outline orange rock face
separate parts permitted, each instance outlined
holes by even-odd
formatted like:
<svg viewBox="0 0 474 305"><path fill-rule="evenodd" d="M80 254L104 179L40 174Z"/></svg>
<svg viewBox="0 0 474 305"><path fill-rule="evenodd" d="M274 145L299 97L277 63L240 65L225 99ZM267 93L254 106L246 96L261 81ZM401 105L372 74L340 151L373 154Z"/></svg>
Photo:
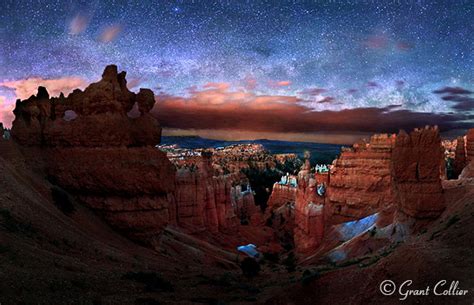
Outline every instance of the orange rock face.
<svg viewBox="0 0 474 305"><path fill-rule="evenodd" d="M465 148L466 158L465 163L466 165L462 171L459 177L462 178L473 178L474 176L474 128L469 130L468 131L466 137L465 136L466 141Z"/></svg>
<svg viewBox="0 0 474 305"><path fill-rule="evenodd" d="M214 176L211 160L211 156L204 155L201 161L195 167L181 168L177 171L176 182L176 190L175 194L176 200L178 225L192 232L197 232L207 230L214 232L231 232L235 231L243 218L248 219L250 221L255 212L258 212L253 200L253 195L250 189L242 189L247 188L248 181L245 177L238 173Z"/></svg>
<svg viewBox="0 0 474 305"><path fill-rule="evenodd" d="M325 224L324 214L325 214L324 208L325 196L318 195L316 187L322 183L327 183L327 179L326 181L319 180L323 178L311 173L308 162L302 171L299 172L298 177L298 187L296 196L295 211L295 221L294 236L295 250L299 253L309 253L317 248L320 244L323 237Z"/></svg>
<svg viewBox="0 0 474 305"><path fill-rule="evenodd" d="M296 198L297 188L292 186L288 184L280 184L280 182L276 182L273 186L271 195L269 199L267 204L269 209L273 210L278 208L286 204L291 203L295 204Z"/></svg>
<svg viewBox="0 0 474 305"><path fill-rule="evenodd" d="M12 136L22 146L38 146L46 161L45 168L52 181L77 196L80 200L99 213L115 228L126 233L130 237L140 241L149 242L169 224L178 225L192 233L207 230L214 232L233 232L242 221L258 222L258 209L254 204L252 191L248 186L248 179L238 172L215 175L211 154L202 153L202 157L198 157L196 166L176 169L163 152L154 147L160 142L161 130L158 122L149 113L155 103L153 91L141 88L137 95L126 88L125 72L117 73L117 66L108 66L103 73L102 80L89 86L83 91L75 90L68 97L50 98L45 88L39 87L38 94L24 101L18 101L14 112L16 117L13 123Z"/></svg>
<svg viewBox="0 0 474 305"><path fill-rule="evenodd" d="M474 160L474 128L470 129L469 129L466 136L466 151L467 161L470 162Z"/></svg>
<svg viewBox="0 0 474 305"><path fill-rule="evenodd" d="M12 128L12 137L19 143L26 146L67 147L99 147L122 146L138 146L155 145L159 143L161 135L161 129L158 122L148 113L155 102L153 92L148 89L141 89L137 95L126 88L125 72L117 73L117 66L108 66L104 71L102 80L89 86L83 91L76 89L66 98L62 95L58 98L50 98L45 88L39 86L37 95L23 101L17 101L16 107L14 111L15 117ZM141 112L140 117L132 118L127 115L136 103Z"/></svg>
<svg viewBox="0 0 474 305"><path fill-rule="evenodd" d="M443 158L443 154L439 132L437 128L426 127L425 129L416 129L409 134L404 132L400 132L396 139L392 154L392 178L395 196L398 207L401 212L415 218L433 218L438 217L445 207L442 187L440 177L440 165Z"/></svg>
<svg viewBox="0 0 474 305"><path fill-rule="evenodd" d="M392 149L395 142L395 136L382 134L372 136L368 143L363 141L354 144L352 148L344 149L339 157L333 162L333 166L330 173L330 181L328 191L327 212L331 217L331 221L335 223L361 218L374 213L379 209L389 206L393 204L393 196L391 187L390 164Z"/></svg>
<svg viewBox="0 0 474 305"><path fill-rule="evenodd" d="M115 228L125 232L129 237L146 242L170 223L176 223L176 207L174 199L175 181L175 169L164 153L153 147L160 142L161 129L157 121L149 113L155 102L153 92L148 89L141 89L137 95L126 88L125 72L117 73L117 66L108 66L103 73L102 80L87 87L84 91L74 90L68 97L50 98L45 88L39 87L38 94L24 101L17 101L11 137L23 146L38 146L46 161L45 168L52 181L75 195L83 202L98 212ZM135 104L140 114L134 118L128 115Z"/></svg>

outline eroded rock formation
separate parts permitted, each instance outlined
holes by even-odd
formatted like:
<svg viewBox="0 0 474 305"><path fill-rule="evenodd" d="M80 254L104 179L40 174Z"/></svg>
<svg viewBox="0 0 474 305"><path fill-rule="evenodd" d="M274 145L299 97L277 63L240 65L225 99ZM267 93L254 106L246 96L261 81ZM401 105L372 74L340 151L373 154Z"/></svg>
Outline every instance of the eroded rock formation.
<svg viewBox="0 0 474 305"><path fill-rule="evenodd" d="M122 146L140 146L155 145L159 143L161 135L161 129L157 120L148 114L155 102L153 92L148 89L140 89L138 94L129 91L126 86L125 72L117 73L117 66L111 65L105 69L101 81L91 84L83 91L76 89L67 98L61 94L59 98L50 98L46 88L39 86L37 95L22 101L18 100L14 111L15 117L12 128L12 137L19 143L26 146L63 147L99 147ZM141 114L136 118L132 118L127 115L132 109L136 103Z"/></svg>
<svg viewBox="0 0 474 305"><path fill-rule="evenodd" d="M438 127L427 127L423 129L416 129L409 134L403 131L399 133L396 139L392 154L392 178L394 191L399 210L405 214L415 218L433 218L438 217L445 207L443 192L440 176L440 165L443 158L443 154Z"/></svg>
<svg viewBox="0 0 474 305"><path fill-rule="evenodd" d="M273 186L271 195L268 201L267 206L268 204L268 209L273 210L277 209L282 206L286 204L294 204L296 200L297 187L289 184L283 184L280 182L276 182Z"/></svg>
<svg viewBox="0 0 474 305"><path fill-rule="evenodd" d="M470 129L469 129L466 136L466 153L467 161L470 162L474 161L474 128Z"/></svg>
<svg viewBox="0 0 474 305"><path fill-rule="evenodd" d="M126 85L125 72L118 73L117 67L112 65L105 68L101 81L88 86L84 91L75 90L67 97L50 98L46 89L39 86L37 94L24 101L17 101L12 131L13 138L24 147L37 147L44 157L46 171L52 182L67 190L103 216L113 227L140 241L150 242L169 224L177 225L191 233L207 230L214 232L233 232L241 222L258 222L258 208L254 204L252 191L248 186L248 179L237 170L230 173L216 172L211 154L204 152L192 158L192 166L181 167L171 163L165 153L154 147L160 142L161 130L159 123L149 113L155 103L153 91L141 88L137 94L129 91ZM231 155L233 164L238 169L248 163L248 155ZM255 153L265 156L257 148L249 147L248 154Z"/></svg>
<svg viewBox="0 0 474 305"><path fill-rule="evenodd" d="M241 174L237 172L225 175L214 175L213 167L210 153L203 153L200 161L192 166L183 167L178 170L176 180L176 202L178 214L178 225L192 231L197 231L208 230L212 232L233 232L243 220L251 221L253 215L258 211L253 200L253 195L248 185L248 180Z"/></svg>
<svg viewBox="0 0 474 305"><path fill-rule="evenodd" d="M466 140L465 145L466 161L466 165L462 171L460 175L460 178L473 178L474 176L474 128L470 129L469 129L467 133L465 138Z"/></svg>
<svg viewBox="0 0 474 305"><path fill-rule="evenodd" d="M395 142L395 135L379 134L371 137L369 142L361 141L354 144L352 148L346 148L342 150L340 157L334 160L330 175L330 181L328 190L327 213L331 215L332 221L336 223L360 218L372 214L380 208L386 207L393 204L393 197L391 185L390 168L390 164L392 149Z"/></svg>
<svg viewBox="0 0 474 305"><path fill-rule="evenodd" d="M329 177L327 173L319 175L311 172L309 161L307 159L304 167L298 174L298 187L296 196L295 211L295 217L294 240L297 253L309 253L318 247L323 237L325 224L324 213L324 209L325 195L322 196L317 193L317 187L322 184L327 185Z"/></svg>
<svg viewBox="0 0 474 305"><path fill-rule="evenodd" d="M137 95L126 88L125 72L117 73L117 66L107 66L100 81L89 86L83 91L76 89L68 97L50 98L46 89L39 86L37 95L17 103L14 111L15 117L12 128L12 137L22 146L38 146L44 156L47 174L54 183L76 195L85 203L97 211L114 227L127 233L130 237L147 242L167 224L176 222L176 211L174 201L175 177L175 169L164 153L153 147L160 142L161 132L160 124L149 113L155 102L153 92L148 89L141 89ZM133 118L128 115L135 104L141 114Z"/></svg>

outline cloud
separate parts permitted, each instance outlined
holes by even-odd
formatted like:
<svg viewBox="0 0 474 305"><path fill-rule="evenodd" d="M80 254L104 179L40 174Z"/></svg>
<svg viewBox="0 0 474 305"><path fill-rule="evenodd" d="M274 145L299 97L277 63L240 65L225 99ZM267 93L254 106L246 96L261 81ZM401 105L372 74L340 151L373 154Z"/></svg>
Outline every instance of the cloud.
<svg viewBox="0 0 474 305"><path fill-rule="evenodd" d="M54 79L44 79L40 77L34 77L32 78L23 79L12 81L6 81L0 83L0 87L8 88L13 89L17 98L22 99L28 99L31 95L36 94L38 86L42 86L46 87L51 97L52 96L58 96L62 91L65 95L71 92L77 88L83 89L89 84L85 79L78 77L65 77Z"/></svg>
<svg viewBox="0 0 474 305"><path fill-rule="evenodd" d="M0 96L0 122L2 122L5 128L11 126L11 122L13 121L13 114L12 112L14 107L14 103L9 103L7 102L7 98L4 96Z"/></svg>
<svg viewBox="0 0 474 305"><path fill-rule="evenodd" d="M398 41L400 42L397 42L395 46L396 46L397 49L403 51L407 51L413 48L413 47L414 46L409 43L402 41Z"/></svg>
<svg viewBox="0 0 474 305"><path fill-rule="evenodd" d="M467 89L460 87L446 87L433 91L433 93L441 95L441 99L445 101L453 102L454 103L451 108L455 110L462 111L470 111L474 110L474 98L470 97L473 92Z"/></svg>
<svg viewBox="0 0 474 305"><path fill-rule="evenodd" d="M372 88L379 88L381 87L378 83L373 81L369 81L368 83L367 81L367 87Z"/></svg>
<svg viewBox="0 0 474 305"><path fill-rule="evenodd" d="M127 83L127 87L129 90L133 90L132 89L137 87L144 81L140 78L134 78L130 79Z"/></svg>
<svg viewBox="0 0 474 305"><path fill-rule="evenodd" d="M316 96L321 94L327 92L327 89L321 88L307 88L299 92L299 94L304 95L312 96Z"/></svg>
<svg viewBox="0 0 474 305"><path fill-rule="evenodd" d="M69 26L69 33L73 35L76 35L81 33L84 32L88 25L90 20L89 17L83 16L85 15L78 14L70 21Z"/></svg>
<svg viewBox="0 0 474 305"><path fill-rule="evenodd" d="M401 80L396 80L395 83L397 88L400 89L404 87L405 85L405 81Z"/></svg>
<svg viewBox="0 0 474 305"><path fill-rule="evenodd" d="M291 85L292 83L292 82L288 80L284 80L278 81L271 80L268 82L268 86L271 88L276 88L287 87Z"/></svg>
<svg viewBox="0 0 474 305"><path fill-rule="evenodd" d="M318 101L317 103L323 104L326 103L332 103L336 100L335 99L334 97L324 97L323 99Z"/></svg>
<svg viewBox="0 0 474 305"><path fill-rule="evenodd" d="M103 31L102 31L99 37L99 40L104 43L108 43L111 42L116 39L119 34L122 30L122 26L118 24L117 24L106 27Z"/></svg>
<svg viewBox="0 0 474 305"><path fill-rule="evenodd" d="M230 87L230 83L222 82L210 82L203 85L203 88L209 88L216 89L219 91L227 91Z"/></svg>
<svg viewBox="0 0 474 305"><path fill-rule="evenodd" d="M467 89L460 87L446 87L436 90L434 90L433 93L438 94L469 94L473 93L473 92Z"/></svg>
<svg viewBox="0 0 474 305"><path fill-rule="evenodd" d="M374 49L382 49L387 47L388 45L388 38L383 34L375 34L369 36L364 40L363 41L363 45L369 48Z"/></svg>
<svg viewBox="0 0 474 305"><path fill-rule="evenodd" d="M458 101L452 108L456 110L463 111L470 111L474 110L474 98L465 97L464 99Z"/></svg>
<svg viewBox="0 0 474 305"><path fill-rule="evenodd" d="M469 116L462 114L442 114L426 112L416 112L400 109L398 104L382 108L371 107L350 109L316 111L312 108L306 106L305 101L294 96L255 95L244 91L230 91L222 86L216 85L209 89L198 90L189 97L182 97L167 95L160 95L155 98L157 102L152 112L164 127L183 130L194 129L222 130L283 133L288 132L302 133L321 132L349 132L353 131L368 132L396 132L400 129L410 130L415 127L427 125L439 125L442 131L457 128L466 128L472 125L461 121L468 120ZM333 97L326 97L324 101L333 102Z"/></svg>
<svg viewBox="0 0 474 305"><path fill-rule="evenodd" d="M257 86L257 82L256 78L255 78L251 76L246 76L243 81L244 85L243 85L245 89L250 90L255 90Z"/></svg>

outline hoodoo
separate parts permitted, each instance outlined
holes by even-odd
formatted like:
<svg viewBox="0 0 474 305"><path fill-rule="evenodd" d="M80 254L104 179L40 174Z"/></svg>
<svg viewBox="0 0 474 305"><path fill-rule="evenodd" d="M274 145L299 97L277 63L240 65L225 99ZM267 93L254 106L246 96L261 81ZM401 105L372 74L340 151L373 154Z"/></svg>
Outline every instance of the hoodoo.
<svg viewBox="0 0 474 305"><path fill-rule="evenodd" d="M164 153L153 147L160 142L161 128L157 120L149 114L155 102L153 92L148 89L140 89L138 94L129 91L126 85L125 72L118 73L116 65L106 66L101 81L90 85L83 91L76 89L68 97L50 98L46 89L39 86L37 95L17 103L14 111L15 117L12 128L12 137L21 145L27 147L36 147L43 159L45 170L53 183L78 196L82 201L102 215L115 228L140 241L147 242L167 224L176 222L176 213L174 203L174 183L175 169ZM135 119L127 115L136 104L141 114Z"/></svg>
<svg viewBox="0 0 474 305"><path fill-rule="evenodd" d="M416 218L435 218L439 216L444 209L445 205L441 183L440 174L440 164L442 164L443 154L441 147L441 142L438 127L427 127L423 129L416 129L409 134L403 131L399 133L396 139L392 155L392 178L396 201L401 212Z"/></svg>

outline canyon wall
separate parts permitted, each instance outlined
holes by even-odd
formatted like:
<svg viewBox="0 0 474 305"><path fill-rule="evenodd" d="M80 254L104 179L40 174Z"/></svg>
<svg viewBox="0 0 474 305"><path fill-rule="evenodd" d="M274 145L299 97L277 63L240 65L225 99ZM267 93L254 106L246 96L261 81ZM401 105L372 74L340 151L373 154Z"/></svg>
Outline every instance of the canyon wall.
<svg viewBox="0 0 474 305"><path fill-rule="evenodd" d="M469 129L466 135L466 152L467 162L471 162L474 161L474 128L470 129Z"/></svg>
<svg viewBox="0 0 474 305"><path fill-rule="evenodd" d="M289 203L294 204L296 200L297 187L287 184L281 184L280 182L276 182L273 186L271 195L267 203L268 209L273 210L277 209L282 206Z"/></svg>
<svg viewBox="0 0 474 305"><path fill-rule="evenodd" d="M15 116L11 132L13 139L24 147L38 147L45 160L45 169L50 180L78 197L83 202L100 214L116 229L125 232L129 237L142 241L148 241L170 223L176 223L176 209L174 199L175 181L174 183L175 169L164 153L153 147L160 141L161 131L159 123L149 113L155 103L153 91L141 88L137 95L126 88L125 72L117 73L117 66L107 66L100 81L90 85L83 91L76 89L68 97L50 98L46 89L39 86L37 95L23 101L17 101L14 112ZM137 113L132 115L134 107Z"/></svg>
<svg viewBox="0 0 474 305"><path fill-rule="evenodd" d="M153 91L143 88L137 93L130 92L126 85L125 72L118 73L116 66L107 66L100 81L90 85L83 91L76 89L67 98L62 94L57 98L50 98L46 89L39 86L37 94L23 101L17 101L14 112L15 118L12 128L12 138L27 151L38 154L38 158L44 161L43 168L50 181L71 193L102 216L111 226L138 241L149 243L168 225L177 225L191 233L207 230L214 232L233 232L241 222L258 222L258 208L254 204L252 191L248 187L248 179L237 171L229 174L216 173L210 154L203 153L196 160L195 166L176 170L176 166L170 162L165 153L155 147L161 140L161 126L149 113L155 103Z"/></svg>
<svg viewBox="0 0 474 305"><path fill-rule="evenodd" d="M444 164L440 137L437 127L427 127L423 129L417 129L408 135L402 131L397 135L373 135L369 141L360 141L351 148L342 150L341 154L332 164L329 173L313 172L308 162L298 175L298 184L295 201L294 241L296 252L303 255L311 253L319 247L328 228L332 225L361 218L382 211L386 219L391 219L395 210L416 219L437 218L445 207L441 182L442 168ZM317 194L319 185L327 186L326 192Z"/></svg>
<svg viewBox="0 0 474 305"><path fill-rule="evenodd" d="M443 152L441 146L441 142L438 127L427 127L423 129L416 129L409 134L403 131L398 134L392 154L392 179L395 196L399 211L414 218L435 218L439 216L445 207L443 192L440 176L440 165L443 159Z"/></svg>
<svg viewBox="0 0 474 305"><path fill-rule="evenodd" d="M213 175L213 166L211 158L211 154L203 154L201 161L193 166L178 168L176 179L176 202L178 214L178 225L192 232L197 232L207 230L214 232L231 232L235 231L240 223L246 221L255 221L254 215L259 212L257 207L254 202L252 193L248 184L248 180L243 174L236 172L224 175Z"/></svg>
<svg viewBox="0 0 474 305"><path fill-rule="evenodd" d="M395 135L379 134L371 137L369 142L361 141L354 144L352 148L346 148L342 150L341 154L333 163L330 173L330 181L328 190L327 205L327 214L331 215L331 221L335 223L361 218L374 213L379 209L389 206L393 204L393 195L391 186L390 163L392 150L395 140Z"/></svg>
<svg viewBox="0 0 474 305"><path fill-rule="evenodd" d="M460 178L473 178L474 176L474 128L470 129L469 129L465 137L465 163L466 165L462 171L460 175Z"/></svg>

